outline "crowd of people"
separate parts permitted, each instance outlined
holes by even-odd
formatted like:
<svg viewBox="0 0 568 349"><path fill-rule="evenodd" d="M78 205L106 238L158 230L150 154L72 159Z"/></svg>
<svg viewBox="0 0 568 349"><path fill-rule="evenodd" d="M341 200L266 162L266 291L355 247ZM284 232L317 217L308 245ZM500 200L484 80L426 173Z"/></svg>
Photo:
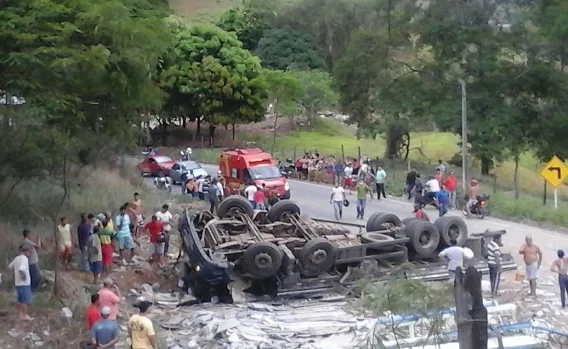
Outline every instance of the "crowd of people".
<svg viewBox="0 0 568 349"><path fill-rule="evenodd" d="M141 244L141 236L144 231L149 235L151 254L150 262L154 270L162 268L169 249L171 231L174 221L168 205L164 204L159 211L152 214L150 219L146 219L144 208L139 193L134 193L132 200L122 205L115 217L109 212L95 214L81 214L75 229L66 217L62 217L56 229L55 248L63 269L67 271L74 269L92 274L94 284L99 284L99 279L103 277L102 288L91 296L91 305L87 312L87 325L93 337L82 345L86 348L107 348L112 349L118 340L119 327L116 323L121 296L118 288L111 278L114 265L118 263L126 266L134 263L133 258L137 246ZM48 248L31 229L24 229L22 242L19 248L19 253L9 265L14 274L14 282L16 289L18 319L29 322L34 320L28 313L28 307L33 301L34 296L42 283L42 275L39 265L38 250ZM127 326L133 349L157 349L152 322L145 315L151 303L142 301L138 306L140 313L131 317Z"/></svg>

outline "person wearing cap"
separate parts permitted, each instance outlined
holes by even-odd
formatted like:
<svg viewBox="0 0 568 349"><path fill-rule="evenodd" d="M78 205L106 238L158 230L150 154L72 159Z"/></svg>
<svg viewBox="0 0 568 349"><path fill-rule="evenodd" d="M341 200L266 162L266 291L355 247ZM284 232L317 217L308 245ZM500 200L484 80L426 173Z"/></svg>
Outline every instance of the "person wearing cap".
<svg viewBox="0 0 568 349"><path fill-rule="evenodd" d="M103 288L98 292L99 300L101 307L108 307L112 310L108 318L110 320L116 321L117 318L119 305L121 297L120 292L117 286L116 286L111 278L105 278L103 281Z"/></svg>
<svg viewBox="0 0 568 349"><path fill-rule="evenodd" d="M95 323L92 329L91 333L92 343L95 345L97 349L115 349L115 345L119 340L119 327L116 321L109 320L112 311L110 307L106 306L103 306L100 311L101 316L101 320Z"/></svg>
<svg viewBox="0 0 568 349"><path fill-rule="evenodd" d="M141 301L138 305L140 312L131 316L127 325L129 336L131 340L131 349L156 349L158 348L155 335L155 332L152 321L146 316L151 303L147 301Z"/></svg>
<svg viewBox="0 0 568 349"><path fill-rule="evenodd" d="M14 271L14 277L17 295L17 305L16 305L19 315L19 319L25 321L32 321L33 319L27 314L28 306L32 301L33 297L31 287L31 282L29 266L29 258L31 254L31 248L25 244L20 247L20 254L7 266Z"/></svg>
<svg viewBox="0 0 568 349"><path fill-rule="evenodd" d="M39 265L39 259L37 249L42 248L41 241L38 236L28 229L23 229L23 239L24 237L23 245L30 248L30 256L28 260L29 264L29 268L31 281L31 289L34 294L40 285L42 280L41 271Z"/></svg>

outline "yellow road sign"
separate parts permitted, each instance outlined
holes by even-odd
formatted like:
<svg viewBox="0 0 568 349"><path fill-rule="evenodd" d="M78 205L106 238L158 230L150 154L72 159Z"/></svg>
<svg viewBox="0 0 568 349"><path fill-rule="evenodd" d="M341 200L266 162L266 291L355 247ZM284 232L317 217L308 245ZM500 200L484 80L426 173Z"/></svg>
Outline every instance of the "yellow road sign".
<svg viewBox="0 0 568 349"><path fill-rule="evenodd" d="M546 165L541 172L541 176L552 185L555 187L559 187L563 183L564 179L568 176L568 168L561 159L556 156L554 156Z"/></svg>

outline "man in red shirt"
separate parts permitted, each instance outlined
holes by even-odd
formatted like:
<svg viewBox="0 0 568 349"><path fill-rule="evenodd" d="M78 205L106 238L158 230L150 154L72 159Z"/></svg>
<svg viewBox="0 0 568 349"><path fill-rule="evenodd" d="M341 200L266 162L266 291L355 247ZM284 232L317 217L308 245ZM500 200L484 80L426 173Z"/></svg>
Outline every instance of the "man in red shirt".
<svg viewBox="0 0 568 349"><path fill-rule="evenodd" d="M165 241L165 235L163 234L163 230L164 226L162 222L158 220L157 216L153 214L151 222L150 222L145 225L145 230L149 232L150 237L150 241L153 247L153 253L152 262L157 264L160 267L162 267L162 257L164 253Z"/></svg>
<svg viewBox="0 0 568 349"><path fill-rule="evenodd" d="M449 176L446 179L444 185L445 183L446 188L450 195L450 208L455 210L456 206L456 193L458 182L458 180L454 173L455 172L450 172Z"/></svg>
<svg viewBox="0 0 568 349"><path fill-rule="evenodd" d="M263 188L258 188L254 195L254 200L256 205L256 209L259 210L265 210L267 209L265 204L266 202L266 197L265 193L266 187L264 183L262 187Z"/></svg>
<svg viewBox="0 0 568 349"><path fill-rule="evenodd" d="M88 309L87 312L87 322L88 330L90 331L96 322L97 322L101 319L100 308L99 295L97 294L92 294L91 297L91 304Z"/></svg>

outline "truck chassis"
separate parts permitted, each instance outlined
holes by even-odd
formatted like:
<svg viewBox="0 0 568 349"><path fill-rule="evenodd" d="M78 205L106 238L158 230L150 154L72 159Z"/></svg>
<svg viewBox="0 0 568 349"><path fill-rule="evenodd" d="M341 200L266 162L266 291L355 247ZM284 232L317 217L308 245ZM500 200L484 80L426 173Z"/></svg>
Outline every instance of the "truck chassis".
<svg viewBox="0 0 568 349"><path fill-rule="evenodd" d="M272 296L313 293L351 285L364 275L369 276L378 281L394 278L404 278L428 281L445 280L449 278L445 262L437 258L437 251L445 246L440 235L448 235L448 228L436 235L431 223L408 220L404 223L393 218L386 222L373 216L368 221L367 226L303 217L298 206L289 200L280 201L268 211L253 211L246 199L236 196L227 199L218 210L218 218L206 210L198 213L184 212L180 217L179 226L186 258L181 277L182 288L191 289L199 301L208 301L213 295L230 302L227 285L237 277L251 282L250 292L258 294L268 294ZM462 244L472 249L476 257L469 262L483 273L488 273L487 261L483 258L486 243L495 235L502 235L507 232L500 230L471 235L462 240ZM516 265L511 255L505 254L502 261L502 271L515 270ZM373 226L374 217L379 224ZM429 237L423 238L424 233L428 233ZM431 249L433 241L437 245Z"/></svg>

